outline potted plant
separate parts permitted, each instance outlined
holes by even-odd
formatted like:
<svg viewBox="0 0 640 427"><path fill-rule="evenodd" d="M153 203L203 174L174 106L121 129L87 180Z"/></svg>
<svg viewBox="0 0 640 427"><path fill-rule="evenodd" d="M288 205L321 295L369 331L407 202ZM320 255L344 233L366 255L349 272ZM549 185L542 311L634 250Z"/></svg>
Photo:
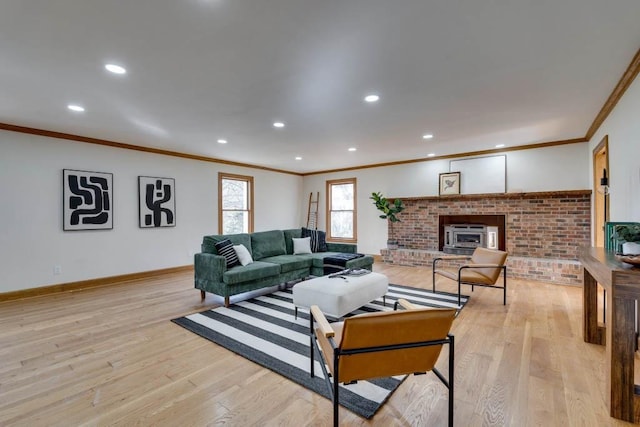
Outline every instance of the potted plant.
<svg viewBox="0 0 640 427"><path fill-rule="evenodd" d="M640 242L640 224L619 224L614 226L614 232L611 237L613 239L618 243L618 250L620 245L622 246L621 251L624 255L635 255L640 254L640 244L636 242Z"/></svg>
<svg viewBox="0 0 640 427"><path fill-rule="evenodd" d="M383 213L379 217L388 221L389 227L389 234L387 244L388 249L395 249L398 247L398 243L394 238L393 224L401 220L396 216L405 209L401 199L396 199L392 202L386 198L379 192L373 192L370 198L378 210Z"/></svg>

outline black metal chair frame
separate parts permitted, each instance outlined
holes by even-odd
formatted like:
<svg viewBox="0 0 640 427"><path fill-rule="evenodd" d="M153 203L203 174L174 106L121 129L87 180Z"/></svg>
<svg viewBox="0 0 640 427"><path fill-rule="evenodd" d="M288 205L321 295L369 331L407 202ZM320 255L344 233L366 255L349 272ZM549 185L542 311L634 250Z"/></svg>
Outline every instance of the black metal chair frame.
<svg viewBox="0 0 640 427"><path fill-rule="evenodd" d="M503 305L506 305L507 277L507 268L506 264L502 265L494 264L496 265L483 264L483 268L499 268L502 270L503 282L503 286L482 284L483 283L469 282L461 280L461 273L463 269L471 269L478 268L472 265L465 265L458 268L458 305L461 305L461 285L468 285L472 286L472 293L475 286L479 286L491 288L503 289ZM447 257L438 257L433 260L432 269L432 289L435 294L436 289L435 287L436 279L436 262L442 260L447 260Z"/></svg>
<svg viewBox="0 0 640 427"><path fill-rule="evenodd" d="M323 360L324 356L315 338L314 321L314 316L310 313L310 375L314 378L314 348L320 355L320 362L325 379L333 405L333 423L334 427L338 427L339 391L339 361L340 357L356 354L387 351L402 349L421 347L439 345L449 345L449 369L448 378L446 378L434 367L432 370L439 379L449 390L448 397L448 426L453 427L454 383L454 344L455 340L453 334L447 334L447 338L439 340L435 340L384 346L367 347L345 350L340 350L332 336L328 339L334 351L334 363L335 377L332 385L330 378L330 374ZM426 374L426 372L416 372L414 375Z"/></svg>

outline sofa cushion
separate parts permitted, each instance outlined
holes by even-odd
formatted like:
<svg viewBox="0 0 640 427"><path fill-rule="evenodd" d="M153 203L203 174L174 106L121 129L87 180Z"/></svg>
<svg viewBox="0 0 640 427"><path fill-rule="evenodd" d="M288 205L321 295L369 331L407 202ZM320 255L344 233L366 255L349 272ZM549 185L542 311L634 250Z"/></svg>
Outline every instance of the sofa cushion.
<svg viewBox="0 0 640 427"><path fill-rule="evenodd" d="M230 285L243 283L279 275L281 267L277 264L256 261L245 266L236 266L226 271L223 275L223 282Z"/></svg>
<svg viewBox="0 0 640 427"><path fill-rule="evenodd" d="M310 237L306 237L304 238L293 238L293 255L304 254L312 254L311 248Z"/></svg>
<svg viewBox="0 0 640 427"><path fill-rule="evenodd" d="M326 233L322 231L318 230L313 230L302 227L301 232L301 237L311 237L311 248L312 252L323 252L327 251L326 237Z"/></svg>
<svg viewBox="0 0 640 427"><path fill-rule="evenodd" d="M241 234L215 235L204 236L202 244L202 252L206 253L210 253L214 254L219 255L215 247L215 244L223 240L227 239L231 241L233 245L243 244L252 254L251 241L250 235L246 233Z"/></svg>
<svg viewBox="0 0 640 427"><path fill-rule="evenodd" d="M240 244L241 245L233 245L233 248L236 254L240 264L243 266L253 263L253 260L248 250L244 245Z"/></svg>
<svg viewBox="0 0 640 427"><path fill-rule="evenodd" d="M277 264L279 264L281 268L281 273L285 273L287 272L305 268L309 269L312 264L312 258L308 256L304 255L278 255L280 256L269 257L262 259L263 262L267 262Z"/></svg>
<svg viewBox="0 0 640 427"><path fill-rule="evenodd" d="M286 250L286 254L293 254L293 246L292 239L295 238L301 238L301 231L300 227L295 229L288 229L283 231L284 233Z"/></svg>
<svg viewBox="0 0 640 427"><path fill-rule="evenodd" d="M336 252L323 252L321 253L316 253L309 255L305 255L311 257L312 261L312 266L315 267L323 268L324 264L324 258L339 254Z"/></svg>
<svg viewBox="0 0 640 427"><path fill-rule="evenodd" d="M284 234L282 230L274 230L270 231L251 233L251 237L252 253L254 260L259 260L263 258L280 255L284 255L286 252Z"/></svg>
<svg viewBox="0 0 640 427"><path fill-rule="evenodd" d="M235 250L234 250L232 242L228 239L225 239L219 242L214 245L219 255L223 256L226 260L226 264L227 268L230 268L240 264L240 262Z"/></svg>

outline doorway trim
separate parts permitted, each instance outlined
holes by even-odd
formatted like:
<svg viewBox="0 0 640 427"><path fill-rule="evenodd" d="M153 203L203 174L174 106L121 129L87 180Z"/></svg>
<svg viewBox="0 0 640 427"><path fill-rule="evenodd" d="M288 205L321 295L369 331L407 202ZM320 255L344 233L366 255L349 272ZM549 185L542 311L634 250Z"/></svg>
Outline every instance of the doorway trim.
<svg viewBox="0 0 640 427"><path fill-rule="evenodd" d="M593 189L594 211L593 216L594 220L593 225L594 246L599 247L605 247L605 230L604 232L605 223L610 219L610 210L609 195L602 192L601 188L600 181L603 176L603 170L606 171L607 178L610 179L609 159L608 150L608 135L605 135L603 138L593 150L592 154L593 170Z"/></svg>

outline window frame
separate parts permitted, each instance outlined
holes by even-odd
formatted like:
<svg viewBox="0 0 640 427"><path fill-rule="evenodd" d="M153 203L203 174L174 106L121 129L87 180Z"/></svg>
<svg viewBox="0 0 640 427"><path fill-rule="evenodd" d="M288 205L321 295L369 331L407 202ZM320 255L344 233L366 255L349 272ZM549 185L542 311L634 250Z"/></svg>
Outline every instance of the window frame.
<svg viewBox="0 0 640 427"><path fill-rule="evenodd" d="M252 233L254 228L254 178L250 176L220 172L218 174L218 232L220 235L224 235L223 224L223 213L227 211L241 211L236 209L223 209L223 197L222 184L224 180L245 181L248 185L248 190L247 211L249 215L248 222L248 229L247 233Z"/></svg>
<svg viewBox="0 0 640 427"><path fill-rule="evenodd" d="M338 242L351 243L357 243L357 180L354 176L353 178L346 178L326 181L326 193L327 197L326 202L326 232L327 240ZM353 238L336 237L331 235L331 213L335 211L332 208L332 189L334 185L343 185L346 184L353 184L353 210L350 212L353 212Z"/></svg>

